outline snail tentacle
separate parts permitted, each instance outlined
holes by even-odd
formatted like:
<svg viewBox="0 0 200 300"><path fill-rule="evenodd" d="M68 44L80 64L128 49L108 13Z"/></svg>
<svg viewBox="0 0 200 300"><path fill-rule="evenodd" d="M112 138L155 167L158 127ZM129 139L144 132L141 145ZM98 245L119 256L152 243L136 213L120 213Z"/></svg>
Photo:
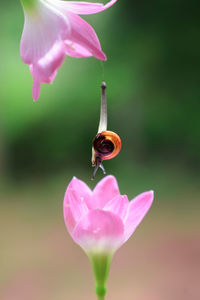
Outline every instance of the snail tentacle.
<svg viewBox="0 0 200 300"><path fill-rule="evenodd" d="M101 87L101 104L100 119L99 123L98 132L99 133L103 131L106 131L107 129L107 106L106 89L106 83L104 82L102 82Z"/></svg>
<svg viewBox="0 0 200 300"><path fill-rule="evenodd" d="M102 161L100 157L96 157L95 162L93 165L94 169L94 171L92 175L91 180L94 180L95 177L98 169L100 167L105 175L106 173L106 171L102 163Z"/></svg>

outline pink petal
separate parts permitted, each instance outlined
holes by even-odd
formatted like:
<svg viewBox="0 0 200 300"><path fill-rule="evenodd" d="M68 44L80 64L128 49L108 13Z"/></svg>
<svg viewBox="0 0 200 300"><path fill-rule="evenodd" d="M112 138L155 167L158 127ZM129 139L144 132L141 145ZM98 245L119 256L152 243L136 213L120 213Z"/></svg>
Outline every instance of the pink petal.
<svg viewBox="0 0 200 300"><path fill-rule="evenodd" d="M71 190L69 193L69 203L72 214L76 223L78 223L88 212L89 211L87 206L84 201L83 197L77 197L76 192L75 194L74 190Z"/></svg>
<svg viewBox="0 0 200 300"><path fill-rule="evenodd" d="M66 49L66 54L69 56L78 58L83 57L89 57L93 55L88 51L88 50L81 46L77 44L70 41L65 41Z"/></svg>
<svg viewBox="0 0 200 300"><path fill-rule="evenodd" d="M108 202L120 194L117 182L114 176L109 176L111 175L104 177L96 186L93 192L92 201L93 207L96 208L103 208L106 204Z"/></svg>
<svg viewBox="0 0 200 300"><path fill-rule="evenodd" d="M96 34L93 28L85 21L77 15L72 13L67 13L67 16L70 22L71 26L71 34L68 40L77 44L81 46L89 52L95 57L98 59L102 60L106 60L106 57L101 48L100 43Z"/></svg>
<svg viewBox="0 0 200 300"><path fill-rule="evenodd" d="M36 101L38 100L40 93L40 85L41 85L39 80L36 78L34 78L33 81L33 87L32 92L33 100Z"/></svg>
<svg viewBox="0 0 200 300"><path fill-rule="evenodd" d="M34 63L37 63L39 59L46 55L56 42L66 39L69 35L70 29L70 25L66 17L58 10L50 5L45 1L38 1L37 7L34 12L30 13L25 12L25 20L23 32L21 40L20 49L21 58L25 63L30 65Z"/></svg>
<svg viewBox="0 0 200 300"><path fill-rule="evenodd" d="M124 220L127 214L127 211L129 203L128 197L125 194L124 196L118 195L108 202L103 209L103 210L108 211L110 211L119 217L123 220Z"/></svg>
<svg viewBox="0 0 200 300"><path fill-rule="evenodd" d="M115 215L111 212L107 212L103 211L96 209L98 210L91 210L78 224L75 228L73 233L73 237L76 243L78 243L86 252L95 251L105 252L109 251L110 252L114 252L122 244L124 236L124 228L123 223L119 217Z"/></svg>
<svg viewBox="0 0 200 300"><path fill-rule="evenodd" d="M40 84L43 83L48 83L52 82L56 75L57 70L61 65L65 57L65 46L63 42L58 42L53 45L53 47L47 53L44 57L41 58L38 62L33 64L30 68L32 75L34 79L33 84L33 98L35 101L38 99L40 92Z"/></svg>
<svg viewBox="0 0 200 300"><path fill-rule="evenodd" d="M100 12L107 9L108 8L114 4L117 0L112 0L110 1L105 5L101 3L97 3L73 1L56 1L54 0L57 6L58 6L62 9L65 9L72 12L76 14L92 14Z"/></svg>
<svg viewBox="0 0 200 300"><path fill-rule="evenodd" d="M67 194L73 192L73 196L77 198L81 199L81 201L84 201L87 205L90 204L92 195L92 192L90 188L82 181L75 177L73 177L73 178L69 184L67 189L65 197ZM64 201L69 201L66 199L64 199Z"/></svg>
<svg viewBox="0 0 200 300"><path fill-rule="evenodd" d="M153 191L149 191L141 194L136 197L130 202L128 210L127 218L125 221L125 241L123 242L127 241L132 234L140 223L150 208L152 204L154 196L154 195Z"/></svg>
<svg viewBox="0 0 200 300"><path fill-rule="evenodd" d="M74 177L68 186L65 194L63 206L65 224L70 234L71 234L77 222L79 222L83 216L87 214L89 210L87 206L87 203L89 203L91 199L91 195L92 193L88 186L82 181Z"/></svg>
<svg viewBox="0 0 200 300"><path fill-rule="evenodd" d="M104 9L106 9L110 7L118 1L116 0L112 0L108 2L104 7Z"/></svg>
<svg viewBox="0 0 200 300"><path fill-rule="evenodd" d="M40 78L42 82L48 82L52 80L51 77L55 72L61 65L62 64L65 57L65 46L63 42L58 42L53 45L53 46L46 54L46 55L39 60L37 64L37 70L39 74L38 75Z"/></svg>
<svg viewBox="0 0 200 300"><path fill-rule="evenodd" d="M72 235L72 233L74 229L75 225L76 227L76 222L72 213L70 205L69 205L66 200L66 202L65 201L63 207L64 217L64 221L67 229L70 234ZM65 198L66 199L66 195Z"/></svg>
<svg viewBox="0 0 200 300"><path fill-rule="evenodd" d="M35 78L41 83L51 83L54 78L56 74L55 74L57 70L61 65L65 57L65 47L64 43L60 42L61 43L55 43L48 53L36 63L35 63L30 66L30 70L32 74L33 78Z"/></svg>

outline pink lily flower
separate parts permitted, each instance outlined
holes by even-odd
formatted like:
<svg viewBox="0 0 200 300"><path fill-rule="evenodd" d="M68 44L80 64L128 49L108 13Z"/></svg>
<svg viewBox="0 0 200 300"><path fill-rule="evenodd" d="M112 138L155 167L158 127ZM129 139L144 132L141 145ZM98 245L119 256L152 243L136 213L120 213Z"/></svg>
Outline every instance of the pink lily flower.
<svg viewBox="0 0 200 300"><path fill-rule="evenodd" d="M95 275L97 288L96 287L97 294L105 295L105 285L111 259L114 252L128 240L142 220L152 205L154 195L152 190L145 192L139 195L129 202L128 197L120 194L116 179L112 176L105 176L96 186L93 191L82 181L74 177L67 188L64 199L64 220L67 228L72 238L87 254L92 264Z"/></svg>
<svg viewBox="0 0 200 300"><path fill-rule="evenodd" d="M114 4L118 0L112 0L105 5L101 3L96 3L73 1L49 0L21 0L24 11L25 21L21 40L20 51L21 58L25 64L29 65L31 73L33 77L33 98L35 101L39 98L40 92L40 87L41 83L51 83L55 78L57 70L61 65L66 55L74 57L86 57L93 56L98 59L102 60L106 60L106 57L101 48L99 40L93 28L88 23L78 16L78 14L94 14L105 10Z"/></svg>

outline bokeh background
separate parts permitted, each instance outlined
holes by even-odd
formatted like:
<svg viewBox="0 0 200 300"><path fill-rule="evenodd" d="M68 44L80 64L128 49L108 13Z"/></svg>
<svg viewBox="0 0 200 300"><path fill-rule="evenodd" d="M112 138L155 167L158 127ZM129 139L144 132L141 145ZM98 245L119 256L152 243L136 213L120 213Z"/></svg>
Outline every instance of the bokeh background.
<svg viewBox="0 0 200 300"><path fill-rule="evenodd" d="M63 222L62 207L63 196L67 185L74 175L83 180L92 188L103 175L99 170L94 183L90 180L92 172L91 163L91 142L97 131L99 117L100 95L100 82L106 80L108 97L109 129L117 132L122 137L123 147L119 156L110 161L106 161L104 165L108 174L116 175L122 194L128 194L130 200L138 193L151 189L155 190L155 201L149 213L130 240L117 252L112 263L108 284L108 292L107 299L147 300L200 300L200 219L199 215L200 207L200 120L199 116L200 106L199 72L200 68L199 17L198 3L174 0L134 1L120 0L110 10L84 18L95 28L108 59L105 64L92 58L78 59L67 57L52 85L43 85L38 103L32 101L32 79L27 66L20 61L19 50L20 38L23 26L23 13L19 1L8 1L1 2L0 17L0 52L1 56L0 89L0 286L0 300L34 300L95 299L93 276L87 258L80 248L73 243L66 230Z"/></svg>

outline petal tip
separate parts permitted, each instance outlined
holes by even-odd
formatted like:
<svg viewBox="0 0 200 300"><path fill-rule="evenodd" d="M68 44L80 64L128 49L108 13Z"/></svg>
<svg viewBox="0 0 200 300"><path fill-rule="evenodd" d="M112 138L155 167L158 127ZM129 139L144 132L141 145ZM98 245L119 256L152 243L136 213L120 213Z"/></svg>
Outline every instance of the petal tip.
<svg viewBox="0 0 200 300"><path fill-rule="evenodd" d="M111 0L111 1L107 3L104 7L104 9L106 9L110 7L116 3L118 1L116 0Z"/></svg>
<svg viewBox="0 0 200 300"><path fill-rule="evenodd" d="M151 190L146 193L149 193L149 197L150 195L152 202L154 199L154 192L155 191Z"/></svg>
<svg viewBox="0 0 200 300"><path fill-rule="evenodd" d="M107 61L107 56L104 54L103 53L102 60L103 61Z"/></svg>
<svg viewBox="0 0 200 300"><path fill-rule="evenodd" d="M117 180L116 179L114 175L108 175L106 176L100 180L100 181L97 185L101 183L102 184L106 184L104 183L110 182L110 184L117 185L118 186Z"/></svg>
<svg viewBox="0 0 200 300"><path fill-rule="evenodd" d="M68 188L72 188L73 184L80 181L79 180L76 176L73 176L69 184L68 183L67 191L68 189Z"/></svg>
<svg viewBox="0 0 200 300"><path fill-rule="evenodd" d="M99 57L100 60L105 61L107 60L107 57L103 51Z"/></svg>

